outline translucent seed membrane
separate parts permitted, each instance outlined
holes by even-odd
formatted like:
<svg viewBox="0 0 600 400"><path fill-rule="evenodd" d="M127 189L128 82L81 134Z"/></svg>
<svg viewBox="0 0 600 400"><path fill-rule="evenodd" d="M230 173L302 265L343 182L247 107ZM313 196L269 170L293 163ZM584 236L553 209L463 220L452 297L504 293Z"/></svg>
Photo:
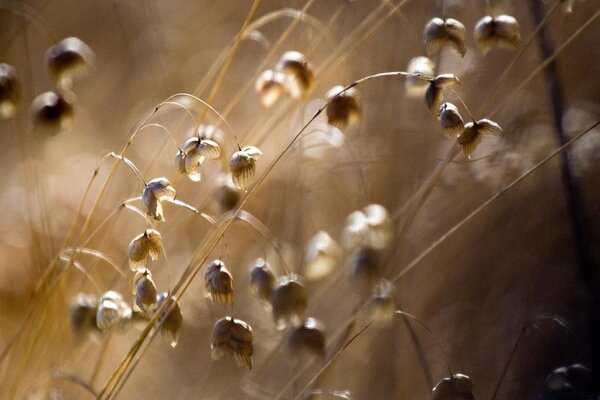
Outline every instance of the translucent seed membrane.
<svg viewBox="0 0 600 400"><path fill-rule="evenodd" d="M233 184L239 189L244 190L248 189L253 182L256 174L256 161L262 157L262 152L257 148L253 146L247 146L233 154L230 160L229 166L231 171Z"/></svg>
<svg viewBox="0 0 600 400"><path fill-rule="evenodd" d="M440 114L440 122L444 133L448 138L455 139L462 134L465 128L464 126L464 122L459 112L457 107L451 103L446 102L441 105L439 110Z"/></svg>
<svg viewBox="0 0 600 400"><path fill-rule="evenodd" d="M310 280L320 280L328 275L340 264L342 257L342 252L340 247L336 241L325 231L319 231L313 236L308 245L305 260L305 269L304 276Z"/></svg>
<svg viewBox="0 0 600 400"><path fill-rule="evenodd" d="M481 52L485 54L495 47L500 47L512 49L517 48L521 40L520 29L518 22L514 17L506 15L501 15L497 17L488 16L484 17L477 22L474 32L474 37Z"/></svg>
<svg viewBox="0 0 600 400"><path fill-rule="evenodd" d="M360 122L362 113L362 107L360 97L357 89L351 88L341 93L344 87L340 85L338 85L329 90L326 95L326 98L328 102L326 109L328 124L336 127L341 130L345 129L349 125L356 125Z"/></svg>
<svg viewBox="0 0 600 400"><path fill-rule="evenodd" d="M325 327L322 322L314 318L309 317L302 325L292 330L287 338L286 343L292 354L297 355L303 352L307 352L321 358L325 357Z"/></svg>
<svg viewBox="0 0 600 400"><path fill-rule="evenodd" d="M10 119L15 117L20 107L21 93L20 85L16 75L15 69L11 66L4 63L0 63L0 120Z"/></svg>
<svg viewBox="0 0 600 400"><path fill-rule="evenodd" d="M258 77L255 85L255 89L258 94L261 105L265 108L271 108L285 93L285 75L281 72L270 70L266 70Z"/></svg>
<svg viewBox="0 0 600 400"><path fill-rule="evenodd" d="M431 112L437 113L444 99L443 94L443 90L460 84L459 79L455 75L451 74L442 74L429 81L429 83L425 95L425 101L428 108Z"/></svg>
<svg viewBox="0 0 600 400"><path fill-rule="evenodd" d="M211 340L211 352L212 358L216 360L221 359L224 355L233 356L240 365L244 365L249 369L253 367L252 356L254 351L253 342L253 335L252 328L244 321L228 316L217 321L213 328Z"/></svg>
<svg viewBox="0 0 600 400"><path fill-rule="evenodd" d="M164 221L164 216L161 201L174 200L176 195L176 190L170 183L168 179L164 177L159 178L156 178L148 182L142 193L142 205L147 215L158 221Z"/></svg>
<svg viewBox="0 0 600 400"><path fill-rule="evenodd" d="M313 68L307 60L304 54L296 51L288 51L283 54L276 65L276 71L282 73L285 77L285 87L287 92L292 98L299 99L304 98L314 83L314 75Z"/></svg>
<svg viewBox="0 0 600 400"><path fill-rule="evenodd" d="M496 136L502 133L502 128L495 122L487 119L483 119L475 122L470 122L465 125L463 133L457 139L458 143L466 157L470 158L471 156L482 141L482 136Z"/></svg>
<svg viewBox="0 0 600 400"><path fill-rule="evenodd" d="M225 305L233 303L233 296L234 292L232 275L221 260L214 260L207 266L205 273L205 284L204 288L206 297L217 303Z"/></svg>
<svg viewBox="0 0 600 400"><path fill-rule="evenodd" d="M120 293L113 291L107 291L99 298L96 315L96 323L98 328L103 331L112 331L121 334L127 332L131 326L132 310L130 306L126 303Z"/></svg>
<svg viewBox="0 0 600 400"><path fill-rule="evenodd" d="M434 54L442 48L445 47L449 47L462 57L465 55L466 51L465 41L466 37L466 30L463 24L457 20L452 18L448 18L444 19L440 18L432 18L426 25L424 31L424 43L427 54L430 55Z"/></svg>
<svg viewBox="0 0 600 400"><path fill-rule="evenodd" d="M183 317L178 303L176 297L169 297L168 292L164 292L157 297L157 307L160 308L166 301L167 303L161 314L159 319L161 334L169 338L171 347L176 347L181 335L183 327Z"/></svg>
<svg viewBox="0 0 600 400"><path fill-rule="evenodd" d="M474 400L473 389L473 384L471 380L468 376L461 374L455 374L450 378L445 378L438 382L432 391L432 400Z"/></svg>
<svg viewBox="0 0 600 400"><path fill-rule="evenodd" d="M139 270L135 273L133 283L134 307L135 310L140 312L146 316L151 316L157 306L157 289L152 277L151 271L146 268Z"/></svg>
<svg viewBox="0 0 600 400"><path fill-rule="evenodd" d="M259 299L266 306L270 309L271 296L276 284L276 279L269 264L262 258L258 258L250 264L250 289L253 295Z"/></svg>
<svg viewBox="0 0 600 400"><path fill-rule="evenodd" d="M142 268L147 267L148 259L157 260L160 255L162 247L162 237L159 231L152 229L147 229L147 230L133 238L129 245L128 250L129 265L131 270L135 271Z"/></svg>
<svg viewBox="0 0 600 400"><path fill-rule="evenodd" d="M48 49L45 56L49 69L51 75L58 87L66 88L70 88L72 84L72 80L86 72L94 63L94 54L90 47L77 37L68 37Z"/></svg>
<svg viewBox="0 0 600 400"><path fill-rule="evenodd" d="M288 326L299 326L304 320L304 314L307 307L307 296L305 287L302 278L294 273L286 276L281 277L272 293L271 300L273 318L278 329L284 329Z"/></svg>

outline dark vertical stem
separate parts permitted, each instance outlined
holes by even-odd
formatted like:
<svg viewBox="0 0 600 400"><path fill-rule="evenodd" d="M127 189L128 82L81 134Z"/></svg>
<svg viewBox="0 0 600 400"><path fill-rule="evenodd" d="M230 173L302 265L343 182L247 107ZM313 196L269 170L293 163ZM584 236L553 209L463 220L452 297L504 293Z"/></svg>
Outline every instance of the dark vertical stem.
<svg viewBox="0 0 600 400"><path fill-rule="evenodd" d="M569 212L577 261L580 275L592 298L588 319L588 324L591 355L591 367L596 382L600 381L600 288L597 268L592 255L589 231L586 225L585 211L580 188L576 178L572 173L573 157L571 150L567 148L560 156L560 170L565 192L568 214ZM556 61L551 61L545 71L545 76L557 138L562 147L568 140L563 123L564 106L562 90ZM546 27L542 26L538 32L537 41L542 58L547 59L553 54L554 49ZM544 17L544 3L539 0L529 0L530 11L536 25L540 23Z"/></svg>

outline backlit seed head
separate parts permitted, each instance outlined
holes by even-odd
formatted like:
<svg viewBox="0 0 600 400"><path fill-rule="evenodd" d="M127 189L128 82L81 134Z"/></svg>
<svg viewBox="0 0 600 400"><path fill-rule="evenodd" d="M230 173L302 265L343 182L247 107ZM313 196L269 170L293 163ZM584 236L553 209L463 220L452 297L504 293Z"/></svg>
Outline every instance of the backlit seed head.
<svg viewBox="0 0 600 400"><path fill-rule="evenodd" d="M276 65L276 71L284 74L285 78L285 87L290 96L297 99L303 98L310 89L314 81L314 75L313 68L302 53L295 51L288 51L283 54Z"/></svg>
<svg viewBox="0 0 600 400"><path fill-rule="evenodd" d="M58 87L66 88L70 88L72 84L72 79L82 74L92 66L94 62L94 53L87 44L75 37L69 37L48 49L45 56L52 77Z"/></svg>
<svg viewBox="0 0 600 400"><path fill-rule="evenodd" d="M171 347L176 347L181 335L183 327L183 317L178 303L176 298L172 296L170 298L168 292L164 292L157 297L157 307L161 307L167 300L167 304L163 310L159 319L161 333L169 338Z"/></svg>
<svg viewBox="0 0 600 400"><path fill-rule="evenodd" d="M186 154L186 159L189 159L191 164L198 163L202 164L205 159L212 160L216 159L220 157L221 151L219 144L215 141L210 139L204 139L194 136L187 140L184 145L184 151Z"/></svg>
<svg viewBox="0 0 600 400"><path fill-rule="evenodd" d="M253 335L252 328L244 321L228 316L217 321L214 325L211 340L211 357L216 360L220 359L225 355L234 356L240 365L245 365L248 369L252 369L252 356L254 351L253 342Z"/></svg>
<svg viewBox="0 0 600 400"><path fill-rule="evenodd" d="M461 374L455 374L450 378L445 378L437 383L432 392L432 400L474 400L473 389L473 384L471 380L468 376Z"/></svg>
<svg viewBox="0 0 600 400"><path fill-rule="evenodd" d="M217 186L213 193L214 198L219 208L221 213L225 213L232 210L236 207L239 202L241 198L241 191L234 185L231 177L227 174L222 174L217 181Z"/></svg>
<svg viewBox="0 0 600 400"><path fill-rule="evenodd" d="M393 296L393 286L388 280L382 280L375 286L368 304L368 309L371 319L380 322L388 322L392 320L394 315L395 307Z"/></svg>
<svg viewBox="0 0 600 400"><path fill-rule="evenodd" d="M142 205L147 215L159 221L164 221L163 209L161 202L167 200L174 200L176 195L176 191L167 178L161 177L160 178L156 178L147 183L142 194Z"/></svg>
<svg viewBox="0 0 600 400"><path fill-rule="evenodd" d="M238 189L245 190L252 184L256 173L256 161L262 157L262 152L257 148L253 146L247 146L242 149L234 153L231 158L229 164L232 175L232 179L233 183Z"/></svg>
<svg viewBox="0 0 600 400"><path fill-rule="evenodd" d="M483 136L498 136L502 131L501 127L493 121L487 119L483 119L475 122L470 122L465 125L463 133L458 137L457 141L466 157L470 158L473 153L481 142Z"/></svg>
<svg viewBox="0 0 600 400"><path fill-rule="evenodd" d="M502 15L497 17L487 16L479 20L475 26L474 37L482 53L486 53L493 48L497 46L508 48L517 48L521 40L519 24L514 17L506 15Z"/></svg>
<svg viewBox="0 0 600 400"><path fill-rule="evenodd" d="M216 303L227 305L233 303L233 295L234 291L233 286L233 280L232 275L221 260L214 260L208 266L205 273L205 297L209 298Z"/></svg>
<svg viewBox="0 0 600 400"><path fill-rule="evenodd" d="M344 87L340 85L338 85L329 90L326 95L328 103L326 109L328 124L336 127L342 131L347 125L357 125L360 121L362 113L362 107L360 97L358 92L355 88L351 88L341 93Z"/></svg>
<svg viewBox="0 0 600 400"><path fill-rule="evenodd" d="M125 333L131 327L132 309L123 299L120 293L113 291L106 291L101 297L98 302L96 317L96 323L98 328L103 331L114 331L117 333Z"/></svg>
<svg viewBox="0 0 600 400"><path fill-rule="evenodd" d="M148 229L141 234L137 236L130 242L128 250L129 265L131 270L135 271L144 268L147 264L149 258L156 260L160 255L162 247L162 238L160 232L154 229Z"/></svg>
<svg viewBox="0 0 600 400"><path fill-rule="evenodd" d="M560 392L568 390L579 392L583 392L590 389L594 385L594 381L588 368L580 364L573 364L569 366L557 368L550 373L546 378L546 383L549 389L555 392Z"/></svg>
<svg viewBox="0 0 600 400"><path fill-rule="evenodd" d="M358 247L349 257L347 263L347 269L349 278L351 283L357 292L366 295L372 291L376 284L380 281L382 273L381 268L380 253L376 250L369 247Z"/></svg>
<svg viewBox="0 0 600 400"><path fill-rule="evenodd" d="M285 93L285 76L282 72L278 72L271 70L265 70L258 78L255 85L255 89L258 94L261 105L266 108L271 108Z"/></svg>
<svg viewBox="0 0 600 400"><path fill-rule="evenodd" d="M96 295L83 293L78 293L71 303L70 310L70 319L71 331L76 343L81 343L90 336L101 332L96 324L96 317L98 302L98 298Z"/></svg>
<svg viewBox="0 0 600 400"><path fill-rule="evenodd" d="M322 322L314 318L309 317L302 325L294 329L289 335L286 341L288 347L293 354L296 355L303 351L311 353L322 358L325 356L325 327Z"/></svg>
<svg viewBox="0 0 600 400"><path fill-rule="evenodd" d="M323 278L336 268L341 261L342 257L341 249L337 242L325 231L319 231L313 236L308 245L305 261L305 275L308 280L318 280Z"/></svg>
<svg viewBox="0 0 600 400"><path fill-rule="evenodd" d="M289 325L298 326L304 321L304 313L307 307L307 296L305 286L300 276L293 274L285 276L281 277L272 293L271 301L273 317L278 329L283 329Z"/></svg>
<svg viewBox="0 0 600 400"><path fill-rule="evenodd" d="M268 263L263 258L259 258L250 263L250 288L253 295L266 304L270 303L272 294L276 283L276 279Z"/></svg>
<svg viewBox="0 0 600 400"><path fill-rule="evenodd" d="M134 305L134 309L143 313L144 314L149 316L153 313L157 306L157 291L156 286L152 278L151 270L145 268L137 271L134 276L133 285Z"/></svg>
<svg viewBox="0 0 600 400"><path fill-rule="evenodd" d="M424 31L424 43L426 51L429 55L436 53L440 48L448 46L462 57L465 55L466 51L465 41L466 37L466 30L463 24L457 20L450 18L443 19L439 18L432 18L426 25Z"/></svg>
<svg viewBox="0 0 600 400"><path fill-rule="evenodd" d="M552 371L546 378L546 383L549 389L553 391L559 391L563 390L566 386L568 381L567 368L565 367L561 367Z"/></svg>
<svg viewBox="0 0 600 400"><path fill-rule="evenodd" d="M43 130L48 134L56 134L68 131L72 126L74 110L73 105L74 94L60 91L48 91L37 96L32 103L32 114L37 127Z"/></svg>
<svg viewBox="0 0 600 400"><path fill-rule="evenodd" d="M394 227L393 222L387 210L383 206L376 204L371 204L361 210L351 213L346 220L346 224L342 236L342 244L345 250L349 252L360 246L364 246L379 250L383 250L390 244L394 234Z"/></svg>
<svg viewBox="0 0 600 400"><path fill-rule="evenodd" d="M428 81L417 76L421 76L425 78L432 77L434 73L435 64L428 57L414 57L409 63L407 71L410 75L406 77L405 84L408 96L415 97L419 97L424 96L428 86Z"/></svg>
<svg viewBox="0 0 600 400"><path fill-rule="evenodd" d="M13 118L17 113L20 107L21 89L13 67L4 63L0 63L0 120L3 120Z"/></svg>
<svg viewBox="0 0 600 400"><path fill-rule="evenodd" d="M459 79L455 75L451 74L441 74L436 77L430 81L425 94L425 100L429 110L432 112L438 112L439 108L443 101L443 89L451 87L460 84Z"/></svg>
<svg viewBox="0 0 600 400"><path fill-rule="evenodd" d="M448 138L455 139L463 133L464 129L464 122L459 112L457 107L451 103L446 102L441 105L439 109L440 115L440 122L443 129L444 133Z"/></svg>

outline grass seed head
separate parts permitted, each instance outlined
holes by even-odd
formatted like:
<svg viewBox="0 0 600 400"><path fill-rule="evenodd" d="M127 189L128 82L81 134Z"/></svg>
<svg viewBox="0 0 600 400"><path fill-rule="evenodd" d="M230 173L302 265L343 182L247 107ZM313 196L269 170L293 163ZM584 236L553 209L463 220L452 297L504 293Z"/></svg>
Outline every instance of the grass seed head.
<svg viewBox="0 0 600 400"><path fill-rule="evenodd" d="M350 214L346 220L346 224L342 236L342 245L348 253L358 247L369 247L378 250L383 250L391 243L394 233L394 227L393 222L387 210L383 206L376 204L370 204L362 210L356 211Z"/></svg>
<svg viewBox="0 0 600 400"><path fill-rule="evenodd" d="M560 367L552 371L546 378L546 383L549 389L553 391L561 391L566 387L568 379L567 371L567 367Z"/></svg>
<svg viewBox="0 0 600 400"><path fill-rule="evenodd" d="M71 303L70 310L70 319L71 331L76 343L81 343L90 336L95 334L99 334L100 330L96 324L96 317L98 302L98 298L95 294L78 293Z"/></svg>
<svg viewBox="0 0 600 400"><path fill-rule="evenodd" d="M149 316L153 313L157 306L157 289L152 277L151 271L146 268L137 271L134 276L133 285L134 305L134 309L141 312L147 316Z"/></svg>
<svg viewBox="0 0 600 400"><path fill-rule="evenodd" d="M474 400L473 389L473 384L471 380L468 376L461 374L455 374L450 378L445 378L437 383L432 392L432 400Z"/></svg>
<svg viewBox="0 0 600 400"><path fill-rule="evenodd" d="M466 38L466 30L463 24L457 20L452 18L440 19L442 18L432 18L426 25L424 31L424 43L427 54L430 55L434 54L443 47L449 47L462 57L464 57L466 50L465 40Z"/></svg>
<svg viewBox="0 0 600 400"><path fill-rule="evenodd" d="M53 135L67 131L71 129L73 121L74 111L73 101L74 96L71 92L55 91L48 91L37 96L32 103L32 113L36 126L44 131L45 134Z"/></svg>
<svg viewBox="0 0 600 400"><path fill-rule="evenodd" d="M286 343L292 354L297 355L304 351L315 355L321 358L325 358L325 327L322 322L314 318L309 317L301 326L297 327L291 332L287 338Z"/></svg>
<svg viewBox="0 0 600 400"><path fill-rule="evenodd" d="M272 292L271 301L273 317L278 329L283 329L289 325L298 326L304 321L304 316L307 306L307 295L305 286L301 277L295 274L290 274L279 279L277 285Z"/></svg>
<svg viewBox="0 0 600 400"><path fill-rule="evenodd" d="M502 131L501 127L493 121L487 119L483 119L475 122L470 122L465 125L463 133L457 139L458 143L466 157L470 158L482 140L482 136L498 136Z"/></svg>
<svg viewBox="0 0 600 400"><path fill-rule="evenodd" d="M96 317L96 323L98 328L103 331L113 331L120 334L127 332L131 326L132 318L132 309L124 300L120 293L113 291L106 291L101 297L98 302Z"/></svg>
<svg viewBox="0 0 600 400"><path fill-rule="evenodd" d="M441 105L439 109L440 115L440 122L443 129L444 133L448 138L455 139L463 133L464 129L464 122L459 112L457 107L451 103L446 102Z"/></svg>
<svg viewBox="0 0 600 400"><path fill-rule="evenodd" d="M304 54L296 51L288 51L283 54L276 65L276 71L284 74L285 78L285 88L292 98L299 99L304 98L314 83L314 72L312 66L307 60Z"/></svg>
<svg viewBox="0 0 600 400"><path fill-rule="evenodd" d="M167 200L174 200L176 195L176 190L170 183L168 179L164 177L156 178L147 183L142 193L142 205L147 215L158 221L164 221L163 209L161 202Z"/></svg>
<svg viewBox="0 0 600 400"><path fill-rule="evenodd" d="M206 269L205 276L205 297L209 298L214 302L225 305L233 303L233 296L234 292L232 275L221 260L213 260Z"/></svg>
<svg viewBox="0 0 600 400"><path fill-rule="evenodd" d="M459 80L455 75L451 74L441 74L436 77L430 81L425 94L425 101L429 110L432 112L437 113L443 101L443 89L451 87L460 84Z"/></svg>
<svg viewBox="0 0 600 400"><path fill-rule="evenodd" d="M250 288L253 295L255 296L265 304L270 304L272 293L275 287L276 279L268 263L263 258L259 258L250 263Z"/></svg>
<svg viewBox="0 0 600 400"><path fill-rule="evenodd" d="M253 342L253 335L252 328L244 321L228 316L217 321L213 328L211 340L211 352L212 358L216 360L220 359L225 355L234 356L240 365L244 365L250 370L253 364L252 357L254 351Z"/></svg>
<svg viewBox="0 0 600 400"><path fill-rule="evenodd" d="M328 103L326 109L328 124L336 127L341 130L345 128L349 125L356 125L361 121L362 109L361 100L357 89L351 88L341 93L344 88L342 85L335 86L327 92L326 96Z"/></svg>
<svg viewBox="0 0 600 400"><path fill-rule="evenodd" d="M167 304L163 310L159 319L161 333L169 338L171 347L176 347L180 338L183 328L183 317L178 303L176 297L169 297L168 292L164 292L157 297L157 307L161 307L166 300Z"/></svg>
<svg viewBox="0 0 600 400"><path fill-rule="evenodd" d="M159 258L162 247L162 237L159 231L152 229L146 229L143 233L138 235L130 242L128 250L129 265L131 270L136 271L140 269L144 269L148 262L148 258L155 260Z"/></svg>
<svg viewBox="0 0 600 400"><path fill-rule="evenodd" d="M517 48L521 40L520 29L518 22L514 17L506 15L502 15L497 17L488 16L484 17L477 22L474 32L474 37L481 52L485 54L495 47L513 48Z"/></svg>
<svg viewBox="0 0 600 400"><path fill-rule="evenodd" d="M21 91L20 85L13 67L4 63L0 63L0 120L12 119L17 113L20 107Z"/></svg>
<svg viewBox="0 0 600 400"><path fill-rule="evenodd" d="M428 86L428 80L419 78L418 76L427 77L432 77L434 74L435 65L433 61L427 57L420 56L411 59L407 68L407 72L412 75L407 76L405 81L406 93L408 96L415 97L420 97L424 96Z"/></svg>
<svg viewBox="0 0 600 400"><path fill-rule="evenodd" d="M257 148L253 146L247 146L242 149L234 153L231 158L229 164L232 176L232 180L234 184L238 189L245 190L251 185L254 180L256 172L256 161L262 157L262 152Z"/></svg>
<svg viewBox="0 0 600 400"><path fill-rule="evenodd" d="M265 108L271 108L285 93L285 75L281 72L270 70L266 70L258 77L255 85L255 89L258 94L261 105Z"/></svg>
<svg viewBox="0 0 600 400"><path fill-rule="evenodd" d="M78 38L74 37L67 37L57 44L49 48L46 53L45 58L49 68L50 73L57 86L63 88L70 88L72 84L72 79L86 72L94 63L94 54L90 47Z"/></svg>
<svg viewBox="0 0 600 400"><path fill-rule="evenodd" d="M319 280L330 274L340 263L342 258L342 252L340 247L336 241L325 231L318 231L309 242L305 258L305 275L308 280Z"/></svg>

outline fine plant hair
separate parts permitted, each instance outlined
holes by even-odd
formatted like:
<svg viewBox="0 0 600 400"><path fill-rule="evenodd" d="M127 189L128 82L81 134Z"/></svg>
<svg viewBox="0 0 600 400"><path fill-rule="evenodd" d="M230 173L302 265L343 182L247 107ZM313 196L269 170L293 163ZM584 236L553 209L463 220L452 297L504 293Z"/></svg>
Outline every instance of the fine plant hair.
<svg viewBox="0 0 600 400"><path fill-rule="evenodd" d="M599 191L596 178L600 165L600 53L600 5L593 0L256 0L241 2L66 3L39 0L0 3L0 138L3 142L0 247L5 262L0 271L0 399L141 398L356 399L595 398L600 395Z"/></svg>

